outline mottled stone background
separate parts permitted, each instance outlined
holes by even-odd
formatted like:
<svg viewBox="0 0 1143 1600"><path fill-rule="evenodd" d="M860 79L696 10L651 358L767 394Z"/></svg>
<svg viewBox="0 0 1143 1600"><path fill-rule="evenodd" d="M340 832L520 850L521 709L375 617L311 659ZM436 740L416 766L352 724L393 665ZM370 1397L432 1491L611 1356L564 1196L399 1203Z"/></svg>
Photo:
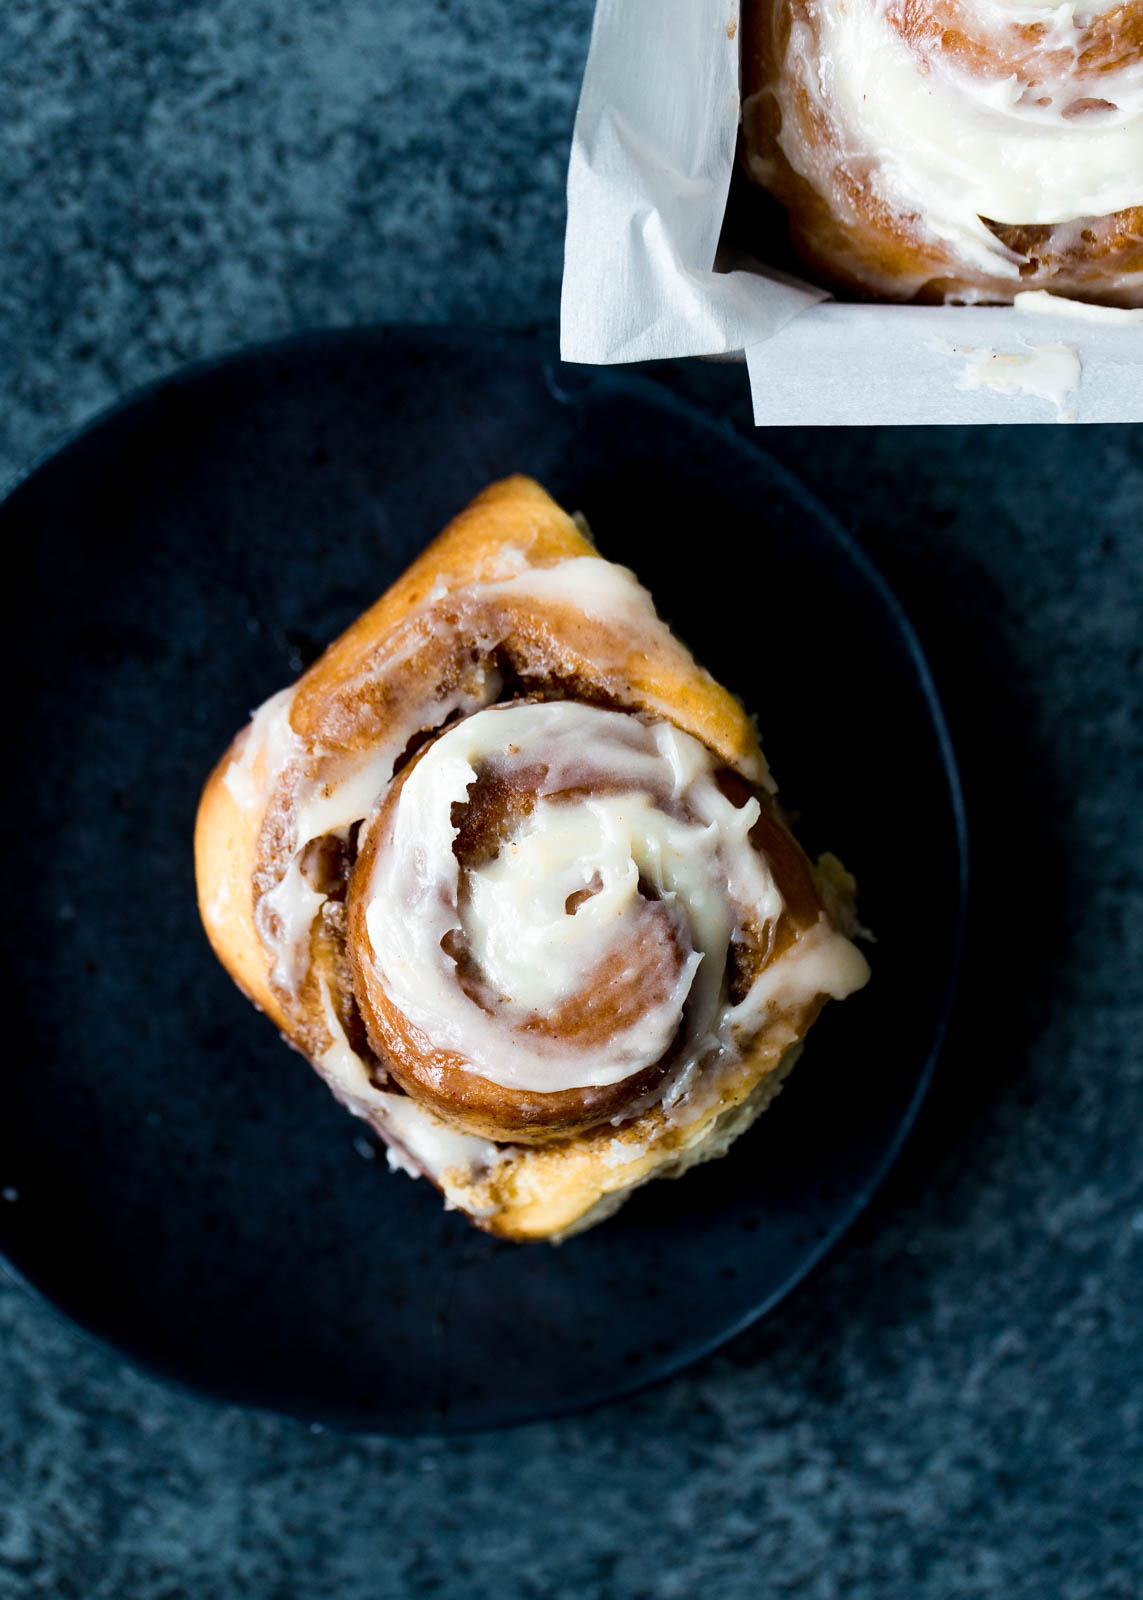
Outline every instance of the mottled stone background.
<svg viewBox="0 0 1143 1600"><path fill-rule="evenodd" d="M966 771L977 882L965 988L953 1040L917 1132L890 1182L835 1257L761 1326L683 1378L597 1414L457 1441L348 1440L187 1400L104 1355L13 1286L0 1291L0 1600L468 1597L653 1597L1076 1600L1143 1593L1143 1068L1143 800L1139 673L1143 595L1143 428L786 432L764 441L820 492L866 543L906 599L932 656ZM367 320L450 321L554 332L560 275L564 163L590 20L590 0L309 0L7 0L0 12L0 353L4 383L0 469L9 473L98 406L185 360L306 326ZM703 367L661 376L749 426L742 375Z"/></svg>

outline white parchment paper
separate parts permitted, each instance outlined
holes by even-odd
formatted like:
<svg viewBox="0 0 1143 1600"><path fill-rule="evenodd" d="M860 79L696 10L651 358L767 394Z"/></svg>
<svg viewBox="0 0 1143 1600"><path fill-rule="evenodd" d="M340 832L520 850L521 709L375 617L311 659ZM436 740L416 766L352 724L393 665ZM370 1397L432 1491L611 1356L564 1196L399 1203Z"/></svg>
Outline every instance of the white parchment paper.
<svg viewBox="0 0 1143 1600"><path fill-rule="evenodd" d="M1143 420L1143 323L1128 313L1099 322L1061 307L926 308L843 304L756 261L746 270L715 272L714 266L735 157L739 107L738 0L598 0L571 150L561 324L561 352L567 361L602 364L744 351L758 424L968 423ZM1022 363L996 361L1010 392L989 385L989 356L1025 356L1062 342L1078 356L1079 387L1049 398L1010 382Z"/></svg>

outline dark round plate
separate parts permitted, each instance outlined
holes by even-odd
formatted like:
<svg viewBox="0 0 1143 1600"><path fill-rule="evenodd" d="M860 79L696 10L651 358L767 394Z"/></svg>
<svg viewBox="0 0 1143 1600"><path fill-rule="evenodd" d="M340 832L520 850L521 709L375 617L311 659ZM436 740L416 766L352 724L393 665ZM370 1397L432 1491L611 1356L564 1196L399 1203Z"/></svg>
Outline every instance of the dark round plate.
<svg viewBox="0 0 1143 1600"><path fill-rule="evenodd" d="M957 778L931 681L906 619L865 558L806 491L764 454L642 379L561 368L529 342L443 331L382 329L317 334L193 369L142 393L83 430L18 483L0 510L4 550L26 552L31 570L10 605L11 761L2 818L12 857L8 923L13 988L0 1116L1 1242L17 1273L70 1318L148 1368L218 1398L357 1429L398 1433L504 1425L615 1397L707 1353L783 1297L859 1213L900 1144L927 1081L951 999L966 871ZM195 911L190 834L201 781L250 708L290 679L395 577L430 536L486 482L517 469L537 475L565 505L586 512L604 553L634 567L703 661L756 711L770 758L809 851L834 848L861 879L863 916L877 934L870 988L824 1015L781 1098L727 1159L641 1191L614 1220L558 1249L496 1243L446 1211L430 1185L393 1174L303 1061L241 997L210 954Z"/></svg>

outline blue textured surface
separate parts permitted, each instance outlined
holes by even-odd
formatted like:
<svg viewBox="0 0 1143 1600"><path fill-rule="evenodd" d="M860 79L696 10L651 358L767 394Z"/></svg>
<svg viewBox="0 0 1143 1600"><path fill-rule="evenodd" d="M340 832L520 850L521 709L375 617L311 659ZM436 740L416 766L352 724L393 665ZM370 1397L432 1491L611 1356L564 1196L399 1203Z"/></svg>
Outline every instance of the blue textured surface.
<svg viewBox="0 0 1143 1600"><path fill-rule="evenodd" d="M459 1441L351 1441L196 1403L122 1368L13 1288L0 1294L0 1597L266 1597L542 1596L723 1597L1135 1597L1143 1586L1139 1514L1143 1484L1143 1160L1143 736L1140 725L1140 617L1143 604L1143 430L781 433L765 441L820 492L881 562L921 627L953 718L973 815L977 894L967 982L952 1043L921 1123L894 1177L841 1251L763 1325L696 1371L638 1399L579 1418ZM11 470L97 406L182 360L312 323L447 319L521 328L554 326L561 252L563 163L590 20L587 0L553 11L533 0L473 0L433 7L349 0L297 9L277 0L8 2L0 19L5 155L0 168L0 338L6 381L2 466ZM742 375L698 368L665 378L748 424Z"/></svg>

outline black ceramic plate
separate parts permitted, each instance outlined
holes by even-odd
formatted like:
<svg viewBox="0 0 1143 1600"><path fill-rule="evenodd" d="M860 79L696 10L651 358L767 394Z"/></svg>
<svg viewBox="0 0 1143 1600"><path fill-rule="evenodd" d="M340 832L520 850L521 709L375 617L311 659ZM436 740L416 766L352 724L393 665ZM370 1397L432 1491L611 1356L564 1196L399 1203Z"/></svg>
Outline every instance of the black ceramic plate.
<svg viewBox="0 0 1143 1600"><path fill-rule="evenodd" d="M81 432L16 486L0 511L3 549L28 553L32 572L8 606L21 690L12 709L2 827L9 846L9 958L16 985L0 1111L0 1227L15 1271L78 1323L151 1369L216 1397L354 1428L400 1433L500 1425L614 1397L708 1352L785 1295L861 1210L901 1141L923 1091L949 1004L961 920L964 862L957 785L939 709L913 634L881 580L817 503L768 457L640 379L560 369L529 343L421 329L319 334L192 370L145 392ZM560 1248L499 1244L447 1213L430 1185L390 1172L308 1067L234 989L209 951L196 914L190 842L197 793L212 763L250 709L310 661L481 486L516 469L537 475L565 505L587 513L603 553L635 567L697 654L757 712L768 753L808 849L834 848L861 878L863 916L878 934L871 987L824 1016L784 1094L727 1160L640 1192L615 1220Z"/></svg>

